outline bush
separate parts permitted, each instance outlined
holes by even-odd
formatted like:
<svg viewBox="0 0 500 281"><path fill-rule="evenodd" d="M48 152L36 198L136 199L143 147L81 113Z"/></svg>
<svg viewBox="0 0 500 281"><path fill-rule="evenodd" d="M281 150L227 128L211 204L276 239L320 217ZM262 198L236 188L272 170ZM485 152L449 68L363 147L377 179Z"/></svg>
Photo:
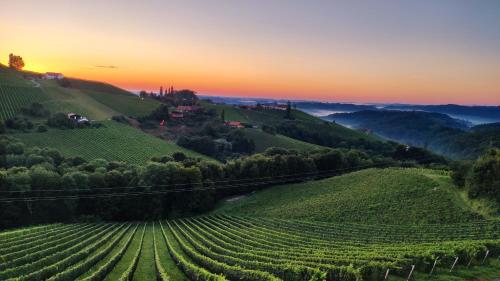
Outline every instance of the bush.
<svg viewBox="0 0 500 281"><path fill-rule="evenodd" d="M47 125L51 127L63 129L72 129L76 127L76 126L75 122L71 120L63 113L56 113L49 117L47 121Z"/></svg>
<svg viewBox="0 0 500 281"><path fill-rule="evenodd" d="M15 117L6 120L5 125L8 128L16 130L20 130L24 131L29 130L33 128L33 124L30 120L26 118Z"/></svg>
<svg viewBox="0 0 500 281"><path fill-rule="evenodd" d="M276 134L276 128L272 127L274 126L263 125L262 128L263 131L269 134L274 135Z"/></svg>
<svg viewBox="0 0 500 281"><path fill-rule="evenodd" d="M39 125L37 129L37 132L47 132L47 127L43 125Z"/></svg>
<svg viewBox="0 0 500 281"><path fill-rule="evenodd" d="M172 154L172 157L175 161L180 162L184 161L187 157L183 152L176 152Z"/></svg>
<svg viewBox="0 0 500 281"><path fill-rule="evenodd" d="M29 115L35 117L42 117L47 116L51 113L46 109L45 109L43 105L39 103L32 103L29 108L23 108L20 110L24 113L23 114Z"/></svg>
<svg viewBox="0 0 500 281"><path fill-rule="evenodd" d="M112 118L111 119L117 122L126 124L130 124L129 120L124 116L122 115L118 115L116 116L112 116Z"/></svg>

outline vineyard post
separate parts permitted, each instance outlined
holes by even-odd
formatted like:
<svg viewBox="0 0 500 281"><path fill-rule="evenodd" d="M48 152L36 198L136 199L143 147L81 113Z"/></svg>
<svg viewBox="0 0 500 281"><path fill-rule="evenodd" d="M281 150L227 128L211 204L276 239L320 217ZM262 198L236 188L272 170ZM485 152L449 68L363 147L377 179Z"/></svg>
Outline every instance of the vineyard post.
<svg viewBox="0 0 500 281"><path fill-rule="evenodd" d="M488 250L487 250L485 255L481 263L481 265L482 263L483 265L486 260L490 251Z"/></svg>
<svg viewBox="0 0 500 281"><path fill-rule="evenodd" d="M385 274L384 280L388 280L387 279L389 275L390 269L387 269L386 273Z"/></svg>
<svg viewBox="0 0 500 281"><path fill-rule="evenodd" d="M467 268L469 268L471 264L474 257L472 256L470 259L470 260L467 265Z"/></svg>
<svg viewBox="0 0 500 281"><path fill-rule="evenodd" d="M455 266L458 261L459 257L457 256L449 272L453 272L451 271L453 270Z"/></svg>
<svg viewBox="0 0 500 281"><path fill-rule="evenodd" d="M412 265L412 268L408 276L407 281L409 281L411 277L415 267L415 265Z"/></svg>
<svg viewBox="0 0 500 281"><path fill-rule="evenodd" d="M432 275L437 263L439 259L440 258L436 258L432 267L431 271L430 271L429 275Z"/></svg>

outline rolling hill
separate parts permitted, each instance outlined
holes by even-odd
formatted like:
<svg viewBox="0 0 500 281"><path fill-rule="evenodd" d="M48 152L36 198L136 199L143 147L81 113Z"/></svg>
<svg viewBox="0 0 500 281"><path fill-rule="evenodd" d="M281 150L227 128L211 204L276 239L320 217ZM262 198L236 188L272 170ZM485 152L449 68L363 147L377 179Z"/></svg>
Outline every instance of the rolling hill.
<svg viewBox="0 0 500 281"><path fill-rule="evenodd" d="M114 115L122 115L135 117L139 117L148 114L153 110L158 107L160 103L154 99L146 98L141 98L129 92L106 83L69 78L64 86L54 80L49 80L33 79L33 77L38 77L38 74L19 72L5 67L0 66L0 107L0 117L4 120L13 116L18 113L22 107L27 107L33 102L39 102L53 112L67 112L72 111L86 116L94 120L105 120L110 118ZM32 78L33 82L31 82L24 76Z"/></svg>
<svg viewBox="0 0 500 281"><path fill-rule="evenodd" d="M349 148L359 148L363 149L371 147L378 147L383 146L382 142L380 138L347 128L341 125L325 121L321 119L298 110L292 110L292 120L288 120L284 119L285 112L280 110L250 110L241 108L236 106L221 104L214 104L206 102L202 102L203 106L209 109L214 109L219 116L223 110L226 121L238 121L260 127L267 126L275 128L278 134L297 140L304 142L321 146ZM290 143L286 145L292 147L296 146L296 143ZM282 137L280 142L285 143Z"/></svg>
<svg viewBox="0 0 500 281"><path fill-rule="evenodd" d="M101 158L111 161L120 161L137 164L144 164L153 156L169 155L177 151L184 152L187 156L198 157L210 160L211 158L197 153L181 147L171 142L166 141L144 133L130 126L121 124L113 121L104 121L102 128L93 128L66 130L51 129L47 132L39 133L23 133L13 135L29 146L48 147L56 148L64 155L69 157L80 156L87 160L91 160L97 158Z"/></svg>
<svg viewBox="0 0 500 281"><path fill-rule="evenodd" d="M352 222L370 224L409 224L432 223L454 223L472 221L482 218L466 204L456 192L449 176L432 170L392 168L388 169L370 169L318 181L278 186L258 192L240 200L223 203L215 212L234 215L255 216L263 216L275 218L309 220L332 222Z"/></svg>
<svg viewBox="0 0 500 281"><path fill-rule="evenodd" d="M492 130L470 130L469 126L470 124L464 121L452 118L446 114L418 111L376 110L369 110L350 113L333 114L324 118L355 128L370 130L383 137L392 140L414 146L423 147L442 155L457 159L474 159L484 152L488 147L498 147L500 138L498 131Z"/></svg>

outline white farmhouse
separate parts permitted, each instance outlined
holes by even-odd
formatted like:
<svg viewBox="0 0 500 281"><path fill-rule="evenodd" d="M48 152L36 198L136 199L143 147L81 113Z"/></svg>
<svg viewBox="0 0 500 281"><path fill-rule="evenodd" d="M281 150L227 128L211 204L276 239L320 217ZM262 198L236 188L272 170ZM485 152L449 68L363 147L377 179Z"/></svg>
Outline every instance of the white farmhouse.
<svg viewBox="0 0 500 281"><path fill-rule="evenodd" d="M64 75L62 73L48 72L46 73L45 73L43 77L45 78L43 79L63 79L64 77Z"/></svg>

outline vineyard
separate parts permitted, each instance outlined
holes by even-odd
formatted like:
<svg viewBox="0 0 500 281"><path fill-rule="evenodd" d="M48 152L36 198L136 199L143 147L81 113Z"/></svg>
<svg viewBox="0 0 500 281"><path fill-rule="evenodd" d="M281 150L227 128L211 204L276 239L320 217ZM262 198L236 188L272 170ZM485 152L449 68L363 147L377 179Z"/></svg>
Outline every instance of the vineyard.
<svg viewBox="0 0 500 281"><path fill-rule="evenodd" d="M427 169L410 169L389 168L385 169L367 169L321 180L301 183L276 186L260 191L246 197L241 200L223 203L216 212L249 216L284 218L333 222L354 222L374 224L411 224L434 223L454 223L481 220L481 216L464 200L459 196L449 176L438 171Z"/></svg>
<svg viewBox="0 0 500 281"><path fill-rule="evenodd" d="M99 157L110 161L121 161L140 164L146 163L153 156L169 155L175 152L179 151L183 152L187 155L208 159L209 158L178 146L174 143L165 141L142 132L130 126L125 125L112 121L105 121L102 128L92 128L68 130L51 129L47 132L41 133L27 133L15 134L14 136L29 146L48 147L57 147L60 152L69 157L80 156L89 161Z"/></svg>
<svg viewBox="0 0 500 281"><path fill-rule="evenodd" d="M47 98L40 88L32 87L11 86L5 85L0 85L0 120L5 120L14 117L18 112L19 114L21 108L26 107L30 104L34 102L42 102L48 99Z"/></svg>
<svg viewBox="0 0 500 281"><path fill-rule="evenodd" d="M379 226L356 224L340 224L217 215L167 221L143 223L92 223L47 225L0 233L0 280L226 280L382 280L387 276L388 280L398 280L409 275L420 280L433 276L459 276L465 272L500 272L500 264L497 259L500 254L500 221L487 221L471 223L401 227L388 225Z"/></svg>
<svg viewBox="0 0 500 281"><path fill-rule="evenodd" d="M252 129L248 128L243 130L246 136L254 141L255 145L255 152L262 152L271 147L279 147L289 149L294 149L303 152L307 152L323 148L325 148L320 146L290 138L282 135L276 134L273 135L258 129Z"/></svg>

